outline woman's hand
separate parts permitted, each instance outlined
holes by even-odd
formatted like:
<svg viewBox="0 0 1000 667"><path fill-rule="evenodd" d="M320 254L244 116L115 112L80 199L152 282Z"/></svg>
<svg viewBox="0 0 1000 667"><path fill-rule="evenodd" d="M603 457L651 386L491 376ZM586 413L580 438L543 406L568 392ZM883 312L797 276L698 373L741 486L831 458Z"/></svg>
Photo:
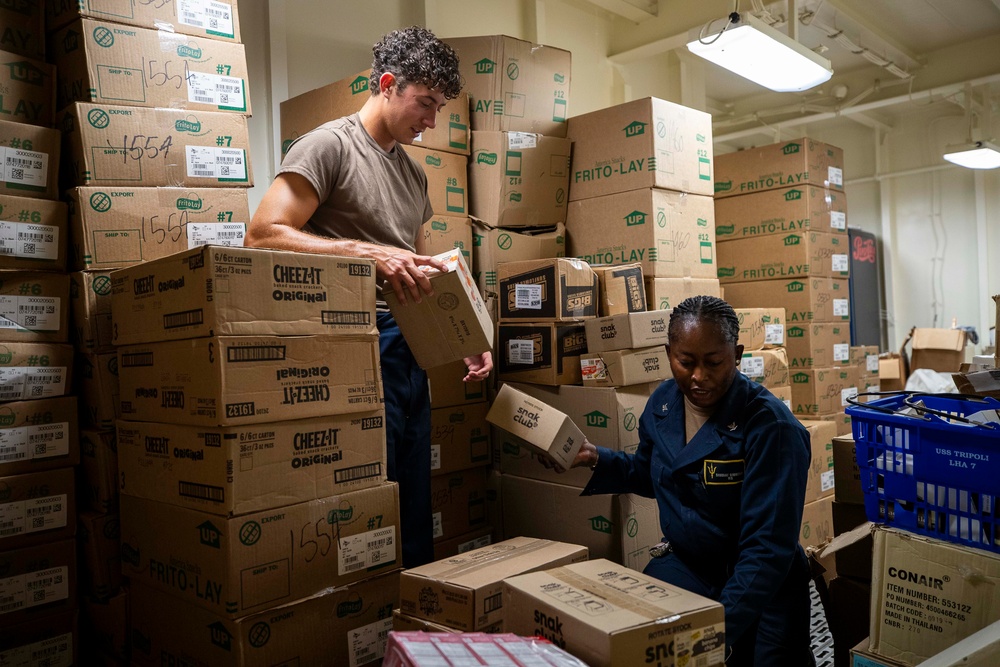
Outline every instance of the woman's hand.
<svg viewBox="0 0 1000 667"><path fill-rule="evenodd" d="M583 466L592 467L598 462L598 454L596 446L584 437L584 441L579 451L573 461L570 467L574 468ZM545 456L539 456L539 460L542 465L548 469L554 470L560 474L566 472L565 468Z"/></svg>

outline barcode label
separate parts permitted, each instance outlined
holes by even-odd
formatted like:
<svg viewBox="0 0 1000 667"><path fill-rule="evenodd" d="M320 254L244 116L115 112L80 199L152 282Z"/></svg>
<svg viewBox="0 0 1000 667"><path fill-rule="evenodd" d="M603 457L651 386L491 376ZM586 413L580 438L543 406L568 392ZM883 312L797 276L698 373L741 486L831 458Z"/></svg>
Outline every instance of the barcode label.
<svg viewBox="0 0 1000 667"><path fill-rule="evenodd" d="M44 531L67 526L67 498L66 494L9 503L0 505L0 537Z"/></svg>
<svg viewBox="0 0 1000 667"><path fill-rule="evenodd" d="M849 299L833 299L833 315L840 317L848 317L850 313L849 306Z"/></svg>
<svg viewBox="0 0 1000 667"><path fill-rule="evenodd" d="M348 631L347 638L349 649L349 657L350 667L359 667L379 660L384 656L388 634L392 629L392 618L390 617Z"/></svg>
<svg viewBox="0 0 1000 667"><path fill-rule="evenodd" d="M513 150L529 148L535 148L537 145L537 135L532 133L514 132L508 132L508 149Z"/></svg>
<svg viewBox="0 0 1000 667"><path fill-rule="evenodd" d="M232 9L229 4L212 0L177 0L177 11L178 23L202 29L210 33L234 38L234 31Z"/></svg>
<svg viewBox="0 0 1000 667"><path fill-rule="evenodd" d="M189 222L187 226L188 245L189 249L209 244L229 246L243 246L246 233L246 223L195 223Z"/></svg>
<svg viewBox="0 0 1000 667"><path fill-rule="evenodd" d="M848 398L855 398L858 393L857 387L849 387L841 390L841 402L842 406L849 406Z"/></svg>
<svg viewBox="0 0 1000 667"><path fill-rule="evenodd" d="M0 614L67 599L69 596L68 567L62 566L23 574L0 580Z"/></svg>
<svg viewBox="0 0 1000 667"><path fill-rule="evenodd" d="M821 473L820 477L821 481L821 491L825 492L835 487L835 478L833 469L825 472Z"/></svg>
<svg viewBox="0 0 1000 667"><path fill-rule="evenodd" d="M22 149L0 146L0 168L4 182L44 189L47 185L48 155L44 153Z"/></svg>
<svg viewBox="0 0 1000 667"><path fill-rule="evenodd" d="M442 512L434 512L432 516L433 532L433 537L438 538L443 536L443 529Z"/></svg>
<svg viewBox="0 0 1000 667"><path fill-rule="evenodd" d="M68 456L70 441L70 430L68 421L53 423L12 428L0 430L0 463L5 463L21 460L47 458L62 456Z"/></svg>
<svg viewBox="0 0 1000 667"><path fill-rule="evenodd" d="M72 649L73 639L72 632L64 634L37 642L0 651L0 665L9 665L17 667L70 667L73 663L73 654Z"/></svg>
<svg viewBox="0 0 1000 667"><path fill-rule="evenodd" d="M373 477L381 476L382 472L382 466L380 462L375 462L351 467L338 469L334 471L334 480L336 484L344 484Z"/></svg>
<svg viewBox="0 0 1000 667"><path fill-rule="evenodd" d="M343 575L390 563L396 561L396 526L389 526L353 536L340 538L338 542L338 574Z"/></svg>
<svg viewBox="0 0 1000 667"><path fill-rule="evenodd" d="M843 186L843 170L840 168L832 166L828 168L828 182L832 185Z"/></svg>
<svg viewBox="0 0 1000 667"><path fill-rule="evenodd" d="M188 97L189 101L213 105L220 108L239 111L246 111L246 95L244 79L197 72L189 72L188 77Z"/></svg>
<svg viewBox="0 0 1000 667"><path fill-rule="evenodd" d="M431 470L441 470L441 445L437 444L431 444Z"/></svg>
<svg viewBox="0 0 1000 667"><path fill-rule="evenodd" d="M531 309L540 310L542 307L542 285L538 284L517 284L514 286L515 294L515 309Z"/></svg>
<svg viewBox="0 0 1000 667"><path fill-rule="evenodd" d="M0 369L0 401L7 401L42 398L61 396L65 394L66 367L8 367Z"/></svg>
<svg viewBox="0 0 1000 667"><path fill-rule="evenodd" d="M45 225L0 221L0 255L22 257L37 259L53 260L58 259L59 227Z"/></svg>
<svg viewBox="0 0 1000 667"><path fill-rule="evenodd" d="M221 181L247 181L247 169L245 151L241 149L219 147L185 146L188 177L201 177L214 178Z"/></svg>
<svg viewBox="0 0 1000 667"><path fill-rule="evenodd" d="M845 344L834 344L833 349L833 361L838 362L849 361L850 357L850 353L849 344L843 343Z"/></svg>
<svg viewBox="0 0 1000 667"><path fill-rule="evenodd" d="M765 327L765 344L774 345L784 345L784 324L767 324Z"/></svg>
<svg viewBox="0 0 1000 667"><path fill-rule="evenodd" d="M741 358L741 364L740 368L741 372L751 378L759 378L764 376L765 372L765 361L763 357L757 357L749 356Z"/></svg>
<svg viewBox="0 0 1000 667"><path fill-rule="evenodd" d="M846 212L830 211L830 218L831 228L843 231L846 230Z"/></svg>
<svg viewBox="0 0 1000 667"><path fill-rule="evenodd" d="M0 295L0 329L8 329L20 331L58 331L60 327L61 301L59 297Z"/></svg>
<svg viewBox="0 0 1000 667"><path fill-rule="evenodd" d="M831 261L832 271L835 273L841 273L849 271L849 262L847 254L834 254Z"/></svg>
<svg viewBox="0 0 1000 667"><path fill-rule="evenodd" d="M878 372L879 368L879 359L877 354L870 354L866 356L866 367L867 371L873 373Z"/></svg>
<svg viewBox="0 0 1000 667"><path fill-rule="evenodd" d="M510 340L508 343L507 357L510 364L523 364L530 365L534 363L534 343L530 340Z"/></svg>

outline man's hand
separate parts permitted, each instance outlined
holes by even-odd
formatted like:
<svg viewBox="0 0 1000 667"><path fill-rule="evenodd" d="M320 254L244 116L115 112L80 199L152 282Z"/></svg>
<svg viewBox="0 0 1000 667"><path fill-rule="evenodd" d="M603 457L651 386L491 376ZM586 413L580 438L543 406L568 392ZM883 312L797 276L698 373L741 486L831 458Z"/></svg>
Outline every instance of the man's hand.
<svg viewBox="0 0 1000 667"><path fill-rule="evenodd" d="M396 295L401 304L407 304L407 294L415 303L421 303L422 295L433 296L433 291L426 272L429 268L444 272L448 270L446 263L432 257L419 255L404 249L398 249L379 245L371 257L376 261L376 277L385 280Z"/></svg>
<svg viewBox="0 0 1000 667"><path fill-rule="evenodd" d="M464 361L468 369L468 373L463 379L464 382L482 381L486 379L493 367L492 354L488 351L477 355L465 358Z"/></svg>

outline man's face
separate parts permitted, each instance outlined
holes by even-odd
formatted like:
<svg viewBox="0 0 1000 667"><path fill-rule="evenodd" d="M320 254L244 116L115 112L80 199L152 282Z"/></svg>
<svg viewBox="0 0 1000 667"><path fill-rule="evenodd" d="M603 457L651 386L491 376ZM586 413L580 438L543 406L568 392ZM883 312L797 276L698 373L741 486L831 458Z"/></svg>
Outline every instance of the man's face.
<svg viewBox="0 0 1000 667"><path fill-rule="evenodd" d="M388 127L393 139L399 143L408 145L412 143L417 136L427 129L433 129L436 124L436 115L446 102L446 98L440 91L429 88L425 84L414 83L408 84L400 90L397 82L393 81L389 94L387 121Z"/></svg>
<svg viewBox="0 0 1000 667"><path fill-rule="evenodd" d="M678 334L668 347L668 357L674 378L682 394L695 405L704 409L712 408L718 403L729 389L734 379L744 347L728 342L715 321L686 317L680 324Z"/></svg>

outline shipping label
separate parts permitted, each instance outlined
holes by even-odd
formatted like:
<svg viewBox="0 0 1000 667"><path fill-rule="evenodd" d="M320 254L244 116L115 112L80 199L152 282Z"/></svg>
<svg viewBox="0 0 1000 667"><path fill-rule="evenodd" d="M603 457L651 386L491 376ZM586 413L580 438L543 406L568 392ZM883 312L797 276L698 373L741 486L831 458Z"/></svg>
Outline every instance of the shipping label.
<svg viewBox="0 0 1000 667"><path fill-rule="evenodd" d="M56 297L0 295L0 329L5 329L39 331L58 331L60 327L60 317L61 299Z"/></svg>
<svg viewBox="0 0 1000 667"><path fill-rule="evenodd" d="M248 181L247 174L246 154L245 150L236 148L193 146L186 146L187 177L212 178L222 181Z"/></svg>
<svg viewBox="0 0 1000 667"><path fill-rule="evenodd" d="M0 652L0 665L9 665L13 667L71 667L73 663L73 636L71 632L29 644L13 648Z"/></svg>
<svg viewBox="0 0 1000 667"><path fill-rule="evenodd" d="M15 148L0 146L0 180L15 187L19 186L31 189L41 190L46 188L49 156L45 153Z"/></svg>
<svg viewBox="0 0 1000 667"><path fill-rule="evenodd" d="M177 0L177 18L179 23L204 30L208 34L234 38L234 25L231 4L210 0Z"/></svg>
<svg viewBox="0 0 1000 667"><path fill-rule="evenodd" d="M243 78L210 74L192 71L188 73L188 101L212 105L222 109L238 111L246 111L246 87Z"/></svg>
<svg viewBox="0 0 1000 667"><path fill-rule="evenodd" d="M246 223L238 222L216 223L199 223L189 222L187 225L188 249L199 247L204 245L243 246L246 233Z"/></svg>
<svg viewBox="0 0 1000 667"><path fill-rule="evenodd" d="M70 598L69 597L68 567L60 566L19 575L0 580L0 615Z"/></svg>
<svg viewBox="0 0 1000 667"><path fill-rule="evenodd" d="M54 226L30 223L0 222L0 256L24 257L32 259L58 260L59 242L59 228Z"/></svg>
<svg viewBox="0 0 1000 667"><path fill-rule="evenodd" d="M67 367L0 367L0 401L6 401L25 400L61 396L65 394Z"/></svg>
<svg viewBox="0 0 1000 667"><path fill-rule="evenodd" d="M348 631L347 636L349 655L350 667L358 667L380 660L384 655L388 634L392 629L392 620L391 615L388 619L381 619L367 625Z"/></svg>
<svg viewBox="0 0 1000 667"><path fill-rule="evenodd" d="M27 460L65 456L69 454L70 436L70 426L68 422L53 423L12 428L0 430L0 464Z"/></svg>
<svg viewBox="0 0 1000 667"><path fill-rule="evenodd" d="M340 576L351 573L381 566L395 561L396 547L396 526L389 526L348 537L338 538L338 572Z"/></svg>
<svg viewBox="0 0 1000 667"><path fill-rule="evenodd" d="M62 494L41 498L37 498L9 503L0 504L0 538L60 528L67 526L67 494Z"/></svg>

